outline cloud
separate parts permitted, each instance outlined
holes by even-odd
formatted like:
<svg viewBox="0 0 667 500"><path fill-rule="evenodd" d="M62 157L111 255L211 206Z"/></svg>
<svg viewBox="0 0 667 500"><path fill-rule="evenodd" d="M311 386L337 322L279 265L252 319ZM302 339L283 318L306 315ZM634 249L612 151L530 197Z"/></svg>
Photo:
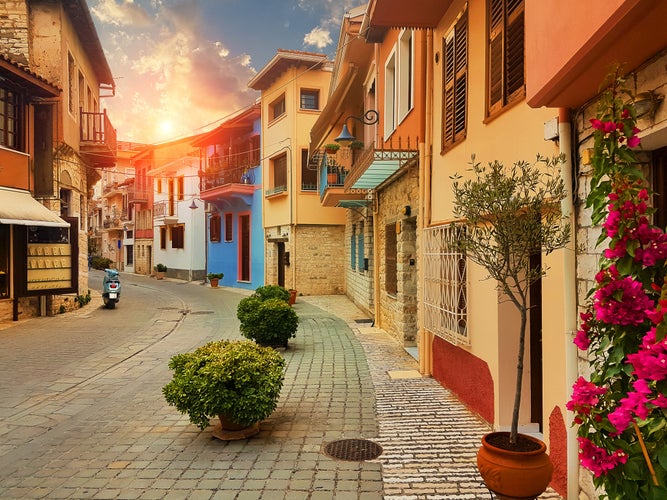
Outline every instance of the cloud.
<svg viewBox="0 0 667 500"><path fill-rule="evenodd" d="M314 46L319 49L324 49L332 43L332 39L330 35L330 31L322 28L318 26L312 30L304 36L304 44L307 46Z"/></svg>
<svg viewBox="0 0 667 500"><path fill-rule="evenodd" d="M118 26L132 26L143 27L147 26L151 23L151 19L147 12L141 7L133 2L133 0L123 0L120 4L113 0L99 0L90 10L95 17L101 22L105 24L110 24Z"/></svg>
<svg viewBox="0 0 667 500"><path fill-rule="evenodd" d="M247 87L247 83L255 74L247 54L231 55L229 50L222 41L206 39L203 35L203 20L196 1L181 1L174 5L167 6L159 2L152 4L154 12L149 13L130 1L101 0L92 11L98 22L117 28L103 30L106 37L103 44L117 84L116 96L103 103L108 106L109 114L121 140L150 143L181 137L204 131L207 125L212 125L225 116L254 102L257 93ZM164 132L172 130L173 137L165 137ZM151 19L150 23L144 25L144 19Z"/></svg>

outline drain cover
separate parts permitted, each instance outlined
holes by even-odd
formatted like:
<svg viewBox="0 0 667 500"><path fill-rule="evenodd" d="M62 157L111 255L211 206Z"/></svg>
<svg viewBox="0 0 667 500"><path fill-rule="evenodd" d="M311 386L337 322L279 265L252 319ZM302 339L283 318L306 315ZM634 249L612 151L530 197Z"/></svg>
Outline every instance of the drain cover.
<svg viewBox="0 0 667 500"><path fill-rule="evenodd" d="M371 441L362 439L342 439L330 443L325 446L324 451L326 454L334 458L350 461L358 461L371 460L377 458L383 451L381 446Z"/></svg>

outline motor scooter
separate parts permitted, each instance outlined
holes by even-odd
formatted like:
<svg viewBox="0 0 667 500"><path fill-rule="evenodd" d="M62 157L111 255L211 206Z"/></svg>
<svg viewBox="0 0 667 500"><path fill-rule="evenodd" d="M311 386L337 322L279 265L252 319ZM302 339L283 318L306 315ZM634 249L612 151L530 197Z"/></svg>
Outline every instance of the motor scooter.
<svg viewBox="0 0 667 500"><path fill-rule="evenodd" d="M121 286L118 270L113 269L105 269L105 274L103 280L103 289L102 296L105 306L110 309L114 309L116 304L120 300Z"/></svg>

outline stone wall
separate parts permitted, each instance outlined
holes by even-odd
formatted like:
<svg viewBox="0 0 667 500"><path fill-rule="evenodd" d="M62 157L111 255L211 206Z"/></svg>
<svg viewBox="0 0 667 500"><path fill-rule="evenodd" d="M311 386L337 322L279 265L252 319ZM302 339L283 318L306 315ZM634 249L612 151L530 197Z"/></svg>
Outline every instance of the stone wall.
<svg viewBox="0 0 667 500"><path fill-rule="evenodd" d="M376 317L376 324L394 337L403 346L413 346L417 345L418 323L418 254L420 237L417 228L417 214L419 206L418 165L414 164L400 177L381 191L378 196L378 238L376 242L378 259L380 288L379 295L379 321ZM394 295L387 292L386 266L386 243L388 230L396 231L396 257L397 293ZM408 213L406 207L410 207Z"/></svg>
<svg viewBox="0 0 667 500"><path fill-rule="evenodd" d="M348 210L345 234L345 254L346 284L345 293L356 305L372 317L374 316L374 275L375 267L372 206L358 210ZM362 261L362 270L359 269L358 254L355 258L356 260L354 268L352 268L351 243L353 235L357 235L362 233L364 242L364 253L363 258L367 259L368 263L367 269L363 269L364 264Z"/></svg>
<svg viewBox="0 0 667 500"><path fill-rule="evenodd" d="M285 226L266 228L266 232L268 239L265 249L265 284L278 284L278 245L273 239L280 235L285 235L284 239L285 251L290 253L289 264L285 266L285 287L289 289L296 289L299 295L320 295L343 294L345 283L345 225L300 225L289 227Z"/></svg>
<svg viewBox="0 0 667 500"><path fill-rule="evenodd" d="M12 61L25 65L29 65L28 23L27 3L25 0L15 1L7 0L0 3L0 53L9 56Z"/></svg>

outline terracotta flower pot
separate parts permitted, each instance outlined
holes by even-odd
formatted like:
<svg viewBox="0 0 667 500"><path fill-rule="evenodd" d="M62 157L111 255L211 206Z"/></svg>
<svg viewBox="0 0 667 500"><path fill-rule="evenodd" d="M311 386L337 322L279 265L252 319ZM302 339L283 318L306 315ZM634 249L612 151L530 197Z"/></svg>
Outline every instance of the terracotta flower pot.
<svg viewBox="0 0 667 500"><path fill-rule="evenodd" d="M552 478L553 467L546 452L546 445L538 439L520 433L519 439L534 443L536 449L532 451L510 451L491 444L495 436L509 435L509 432L495 432L485 435L482 439L482 445L478 451L477 460L478 469L488 489L496 494L499 499L531 499L535 498L545 491Z"/></svg>
<svg viewBox="0 0 667 500"><path fill-rule="evenodd" d="M213 288L217 288L219 284L219 278L210 278L210 286Z"/></svg>
<svg viewBox="0 0 667 500"><path fill-rule="evenodd" d="M225 415L222 414L218 416L219 418L220 424L215 427L212 433L213 437L224 441L245 439L255 435L260 432L259 422L246 426L235 423Z"/></svg>
<svg viewBox="0 0 667 500"><path fill-rule="evenodd" d="M289 305L293 305L296 301L297 294L297 290L291 289L289 291L290 295L289 300Z"/></svg>

